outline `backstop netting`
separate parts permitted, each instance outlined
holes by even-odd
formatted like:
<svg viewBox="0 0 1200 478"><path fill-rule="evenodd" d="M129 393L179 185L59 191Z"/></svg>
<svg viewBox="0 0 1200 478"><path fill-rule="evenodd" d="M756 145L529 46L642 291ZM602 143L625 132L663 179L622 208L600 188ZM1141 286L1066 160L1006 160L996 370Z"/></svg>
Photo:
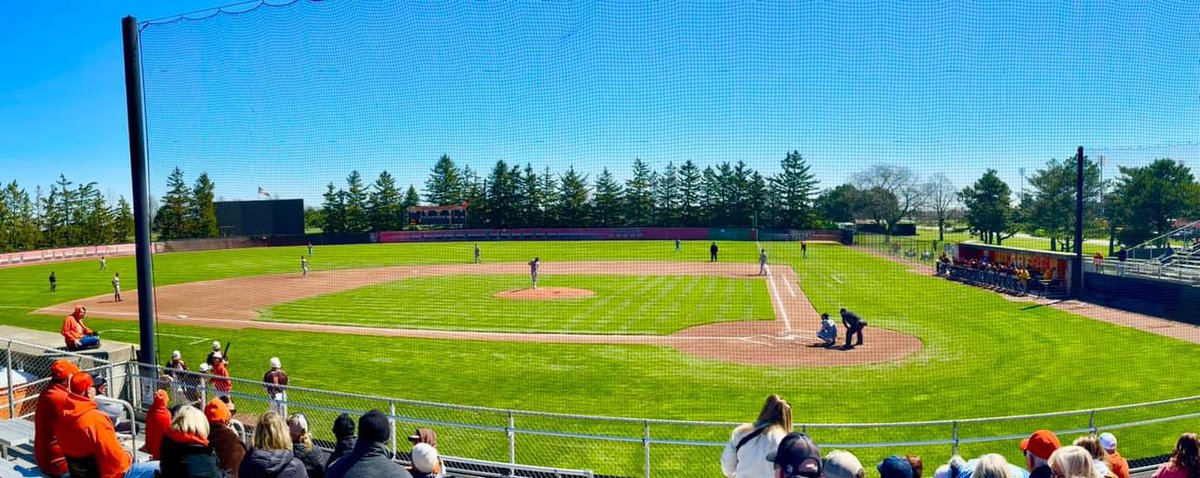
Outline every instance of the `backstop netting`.
<svg viewBox="0 0 1200 478"><path fill-rule="evenodd" d="M1118 433L1126 458L1166 455L1198 409L1191 400L1121 409L1102 408L1191 396L1195 389L1178 372L1200 357L1200 311L1200 188L1193 173L1200 155L1200 49L1194 28L1200 4L1052 4L752 2L502 2L292 1L254 2L141 23L140 42L156 244L155 279L162 359L176 349L196 367L216 340L226 354L248 418L269 408L257 381L277 356L299 391L289 410L309 413L319 438L326 439L336 411L387 407L403 436L417 426L437 429L442 453L495 462L582 469L618 476L716 476L734 424L754 421L768 394L790 402L792 422L825 447L851 448L869 466L892 454L923 454L927 475L954 452L971 459L993 451L1023 465L1017 442L1039 428L1057 430L1065 443L1097 430ZM1075 167L1084 161L1083 242L1075 243ZM99 317L126 318L135 305L90 305Z"/></svg>

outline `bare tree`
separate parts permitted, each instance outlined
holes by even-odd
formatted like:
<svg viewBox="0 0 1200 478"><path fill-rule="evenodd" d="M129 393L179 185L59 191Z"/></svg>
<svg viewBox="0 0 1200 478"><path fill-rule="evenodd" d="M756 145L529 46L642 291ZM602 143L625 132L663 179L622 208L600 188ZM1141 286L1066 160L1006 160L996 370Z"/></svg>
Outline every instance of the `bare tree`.
<svg viewBox="0 0 1200 478"><path fill-rule="evenodd" d="M878 218L886 222L888 235L893 234L899 221L909 216L914 212L924 207L928 196L926 188L921 184L918 176L910 168L888 164L877 164L855 175L854 180L858 188L865 191L874 190L886 192L895 198L895 202L888 201L888 206L879 212Z"/></svg>
<svg viewBox="0 0 1200 478"><path fill-rule="evenodd" d="M953 209L959 202L958 191L950 179L944 173L936 173L929 178L925 185L928 207L934 214L937 223L939 234L939 242L943 242L945 225Z"/></svg>

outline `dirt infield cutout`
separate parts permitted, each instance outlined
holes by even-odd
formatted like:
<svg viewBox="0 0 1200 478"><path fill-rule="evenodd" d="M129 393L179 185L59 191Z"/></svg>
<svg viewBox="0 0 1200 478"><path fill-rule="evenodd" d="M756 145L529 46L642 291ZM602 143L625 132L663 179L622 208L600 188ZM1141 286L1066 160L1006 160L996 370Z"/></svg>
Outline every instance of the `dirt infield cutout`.
<svg viewBox="0 0 1200 478"><path fill-rule="evenodd" d="M693 327L668 335L634 335L449 331L260 321L258 311L275 305L317 295L339 292L380 283L412 278L452 275L527 274L528 265L521 263L406 266L309 272L307 279L291 273L204 281L156 287L156 304L159 321L164 323L232 329L256 329L453 340L471 340L562 344L643 345L670 347L702 359L757 366L784 367L846 366L892 362L918 352L923 346L918 338L888 329L869 327L865 330L865 346L851 350L827 349L816 346L815 332L819 327L819 315L799 287L800 277L787 265L772 265L768 276L759 276L757 264L692 262L544 262L539 273L546 275L589 274L671 276L704 275L766 281L776 320L711 323ZM137 294L125 293L130 298L116 304L109 294L52 306L33 312L48 315L66 315L76 303L86 306L91 317L137 320ZM553 294L554 287L531 292Z"/></svg>
<svg viewBox="0 0 1200 478"><path fill-rule="evenodd" d="M590 290L565 287L543 287L538 289L527 288L502 291L494 294L494 297L503 299L526 300L543 300L585 298L596 296L595 292Z"/></svg>

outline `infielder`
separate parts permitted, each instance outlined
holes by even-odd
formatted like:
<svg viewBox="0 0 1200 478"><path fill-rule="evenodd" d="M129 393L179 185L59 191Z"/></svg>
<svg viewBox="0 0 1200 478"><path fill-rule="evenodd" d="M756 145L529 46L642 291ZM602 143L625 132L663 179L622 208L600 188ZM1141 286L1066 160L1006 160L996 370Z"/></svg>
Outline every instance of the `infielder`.
<svg viewBox="0 0 1200 478"><path fill-rule="evenodd" d="M767 266L768 260L767 255L765 248L761 250L759 259L760 265L760 270L759 275L763 276L767 275Z"/></svg>
<svg viewBox="0 0 1200 478"><path fill-rule="evenodd" d="M307 244L307 248L308 256L310 256L311 257L313 253L313 246L310 240Z"/></svg>
<svg viewBox="0 0 1200 478"><path fill-rule="evenodd" d="M56 289L57 279L54 271L51 271L49 278L50 291L55 293Z"/></svg>
<svg viewBox="0 0 1200 478"><path fill-rule="evenodd" d="M100 271L107 271L106 263L106 259L103 255L99 260L100 266Z"/></svg>
<svg viewBox="0 0 1200 478"><path fill-rule="evenodd" d="M112 280L112 284L114 295L114 301L119 302L122 300L121 297L120 283L119 272L117 272Z"/></svg>
<svg viewBox="0 0 1200 478"><path fill-rule="evenodd" d="M681 251L681 241L678 239L676 239L675 242L675 252L677 252L677 253Z"/></svg>
<svg viewBox="0 0 1200 478"><path fill-rule="evenodd" d="M719 249L715 242L712 242L710 249L710 262L717 262L718 253Z"/></svg>
<svg viewBox="0 0 1200 478"><path fill-rule="evenodd" d="M300 262L302 270L302 278L306 278L309 268L308 262L306 256L301 256L301 262Z"/></svg>
<svg viewBox="0 0 1200 478"><path fill-rule="evenodd" d="M478 264L479 262L480 264L481 256L481 251L477 243L474 246L474 263Z"/></svg>
<svg viewBox="0 0 1200 478"><path fill-rule="evenodd" d="M845 349L851 349L856 345L863 345L863 335L862 330L868 325L866 321L856 314L844 308L840 308L840 313L843 325L846 330L846 340ZM857 344L851 345L852 338L857 334Z"/></svg>
<svg viewBox="0 0 1200 478"><path fill-rule="evenodd" d="M540 264L539 258L535 257L535 258L527 264L530 266L530 271L532 283L532 288L537 289L538 276L538 272Z"/></svg>

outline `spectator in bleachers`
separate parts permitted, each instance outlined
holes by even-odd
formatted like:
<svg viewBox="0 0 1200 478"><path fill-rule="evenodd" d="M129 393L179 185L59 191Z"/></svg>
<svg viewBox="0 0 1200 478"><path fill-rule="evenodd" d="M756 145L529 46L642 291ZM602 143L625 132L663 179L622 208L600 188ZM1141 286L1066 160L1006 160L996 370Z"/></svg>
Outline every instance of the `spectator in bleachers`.
<svg viewBox="0 0 1200 478"><path fill-rule="evenodd" d="M1117 450L1117 441L1115 437L1112 433L1105 432L1099 435L1099 443L1108 455L1108 462L1110 470L1116 478L1129 478L1130 472L1127 460L1121 456Z"/></svg>
<svg viewBox="0 0 1200 478"><path fill-rule="evenodd" d="M245 444L235 431L229 425L232 418L227 406L221 400L214 398L205 406L204 413L210 428L208 436L209 443L213 448L218 457L218 464L222 470L233 478L238 478L238 469L247 452Z"/></svg>
<svg viewBox="0 0 1200 478"><path fill-rule="evenodd" d="M386 415L378 410L372 410L360 417L358 424L359 437L352 451L334 462L327 471L327 478L373 478L377 477L412 478L410 473L402 466L391 459L387 444L391 434L390 429L391 425ZM242 478L251 478L244 475Z"/></svg>
<svg viewBox="0 0 1200 478"><path fill-rule="evenodd" d="M1160 466L1151 478L1194 478L1200 475L1200 440L1195 433L1184 433L1179 438L1169 461Z"/></svg>
<svg viewBox="0 0 1200 478"><path fill-rule="evenodd" d="M326 465L327 470L335 461L351 451L354 447L357 441L355 434L355 425L353 420L347 413L341 413L335 420L332 429L336 441L335 448L327 460Z"/></svg>
<svg viewBox="0 0 1200 478"><path fill-rule="evenodd" d="M302 414L294 414L288 417L287 421L294 454L303 464L309 478L324 478L325 472L325 463L327 458L322 450L314 445L312 439L307 418Z"/></svg>
<svg viewBox="0 0 1200 478"><path fill-rule="evenodd" d="M1020 478L1012 475L1012 468L1002 455L996 454L985 454L974 465L972 474L973 478Z"/></svg>
<svg viewBox="0 0 1200 478"><path fill-rule="evenodd" d="M765 457L767 461L773 464L773 470L771 474L754 476L773 476L777 478L818 478L822 476L823 466L819 447L804 433L793 432L786 435L781 441L777 449L771 452Z"/></svg>
<svg viewBox="0 0 1200 478"><path fill-rule="evenodd" d="M845 451L838 450L829 453L824 460L823 473L824 478L865 478L865 470L860 461L852 453Z"/></svg>
<svg viewBox="0 0 1200 478"><path fill-rule="evenodd" d="M239 466L238 477L243 478L307 478L307 473L303 464L294 454L289 432L283 417L273 412L269 411L260 416L253 437L253 447Z"/></svg>
<svg viewBox="0 0 1200 478"><path fill-rule="evenodd" d="M908 461L912 469L913 473L913 478L921 478L923 471L923 462L920 456L916 455L906 455L905 457Z"/></svg>
<svg viewBox="0 0 1200 478"><path fill-rule="evenodd" d="M1096 436L1090 435L1078 437L1073 443L1073 445L1082 447L1089 452L1093 459L1094 466L1098 475L1111 478L1115 478L1115 474L1110 476L1110 470L1108 464L1108 457L1107 453L1100 444L1099 440Z"/></svg>
<svg viewBox="0 0 1200 478"><path fill-rule="evenodd" d="M61 476L67 473L67 464L55 434L55 427L65 408L69 393L69 382L72 375L80 370L74 363L64 359L57 359L50 366L51 377L47 387L38 396L34 417L35 430L34 437L34 450L35 460L40 470L51 476Z"/></svg>
<svg viewBox="0 0 1200 478"><path fill-rule="evenodd" d="M100 335L82 323L86 317L86 308L80 305L76 305L72 314L65 317L62 325L61 332L68 350L74 351L94 349L100 346Z"/></svg>
<svg viewBox="0 0 1200 478"><path fill-rule="evenodd" d="M897 456L889 456L879 463L876 468L881 478L914 478L913 471L910 463L906 458Z"/></svg>
<svg viewBox="0 0 1200 478"><path fill-rule="evenodd" d="M1052 476L1056 478L1101 478L1095 468L1091 454L1085 449L1079 446L1072 445L1060 448L1053 453L1049 460Z"/></svg>
<svg viewBox="0 0 1200 478"><path fill-rule="evenodd" d="M1022 440L1019 447L1024 453L1026 460L1026 467L1030 473L1030 478L1052 478L1052 472L1048 461L1053 453L1061 446L1058 438L1053 432L1046 430L1038 430L1027 439Z"/></svg>
<svg viewBox="0 0 1200 478"><path fill-rule="evenodd" d="M172 416L168 408L170 398L165 390L159 390L155 392L152 404L147 413L145 421L145 443L142 449L154 459L159 459L161 455L161 448L162 438L171 425Z"/></svg>
<svg viewBox="0 0 1200 478"><path fill-rule="evenodd" d="M939 466L935 471L934 478L959 478L967 468L967 463L960 455L953 455L947 464Z"/></svg>
<svg viewBox="0 0 1200 478"><path fill-rule="evenodd" d="M419 428L413 431L415 432L408 437L408 441L414 445L422 443L428 444L436 448L438 444L436 432L434 430L427 428Z"/></svg>
<svg viewBox="0 0 1200 478"><path fill-rule="evenodd" d="M414 447L411 453L411 460L412 466L409 470L411 474L414 478L439 478L443 476L443 469L442 462L436 448L426 443L418 443Z"/></svg>
<svg viewBox="0 0 1200 478"><path fill-rule="evenodd" d="M232 413L236 413L236 407L231 398L232 384L226 362L221 352L216 351L211 354L212 366L211 373L214 377L211 379L216 396L226 403Z"/></svg>
<svg viewBox="0 0 1200 478"><path fill-rule="evenodd" d="M769 463L764 458L778 448L781 441L792 429L791 406L777 395L772 394L767 399L754 423L741 425L735 429L721 456L721 464L724 475L729 478L748 478L770 476L774 473Z"/></svg>
<svg viewBox="0 0 1200 478"><path fill-rule="evenodd" d="M162 476L184 478L222 478L222 472L218 464L218 456L208 441L210 427L203 413L190 405L185 405L178 410L161 444L162 457L160 463Z"/></svg>
<svg viewBox="0 0 1200 478"><path fill-rule="evenodd" d="M288 375L282 370L280 358L272 357L269 362L270 370L264 374L263 380L265 389L268 396L270 410L285 416L287 415L286 394L286 387L288 384Z"/></svg>
<svg viewBox="0 0 1200 478"><path fill-rule="evenodd" d="M125 419L126 411L124 407L119 403L105 402L102 403L98 401L98 408L104 413L109 416L117 430L128 430L130 427ZM94 386L96 390L96 397L101 398L110 398L108 395L108 384L106 379L100 375L94 378Z"/></svg>
<svg viewBox="0 0 1200 478"><path fill-rule="evenodd" d="M951 458L949 465L944 465L938 468L934 473L935 478L973 478L979 464L983 457L976 459L966 461L957 455ZM1005 459L1004 464L1008 469L1007 478L1029 478L1029 472L1019 466L1008 463ZM955 471L952 477L950 471ZM952 469L951 465L956 467Z"/></svg>
<svg viewBox="0 0 1200 478"><path fill-rule="evenodd" d="M132 457L122 448L110 419L97 409L94 399L95 391L92 376L84 371L72 375L71 384L66 406L55 429L72 478L152 478L158 475L159 462L134 463Z"/></svg>

